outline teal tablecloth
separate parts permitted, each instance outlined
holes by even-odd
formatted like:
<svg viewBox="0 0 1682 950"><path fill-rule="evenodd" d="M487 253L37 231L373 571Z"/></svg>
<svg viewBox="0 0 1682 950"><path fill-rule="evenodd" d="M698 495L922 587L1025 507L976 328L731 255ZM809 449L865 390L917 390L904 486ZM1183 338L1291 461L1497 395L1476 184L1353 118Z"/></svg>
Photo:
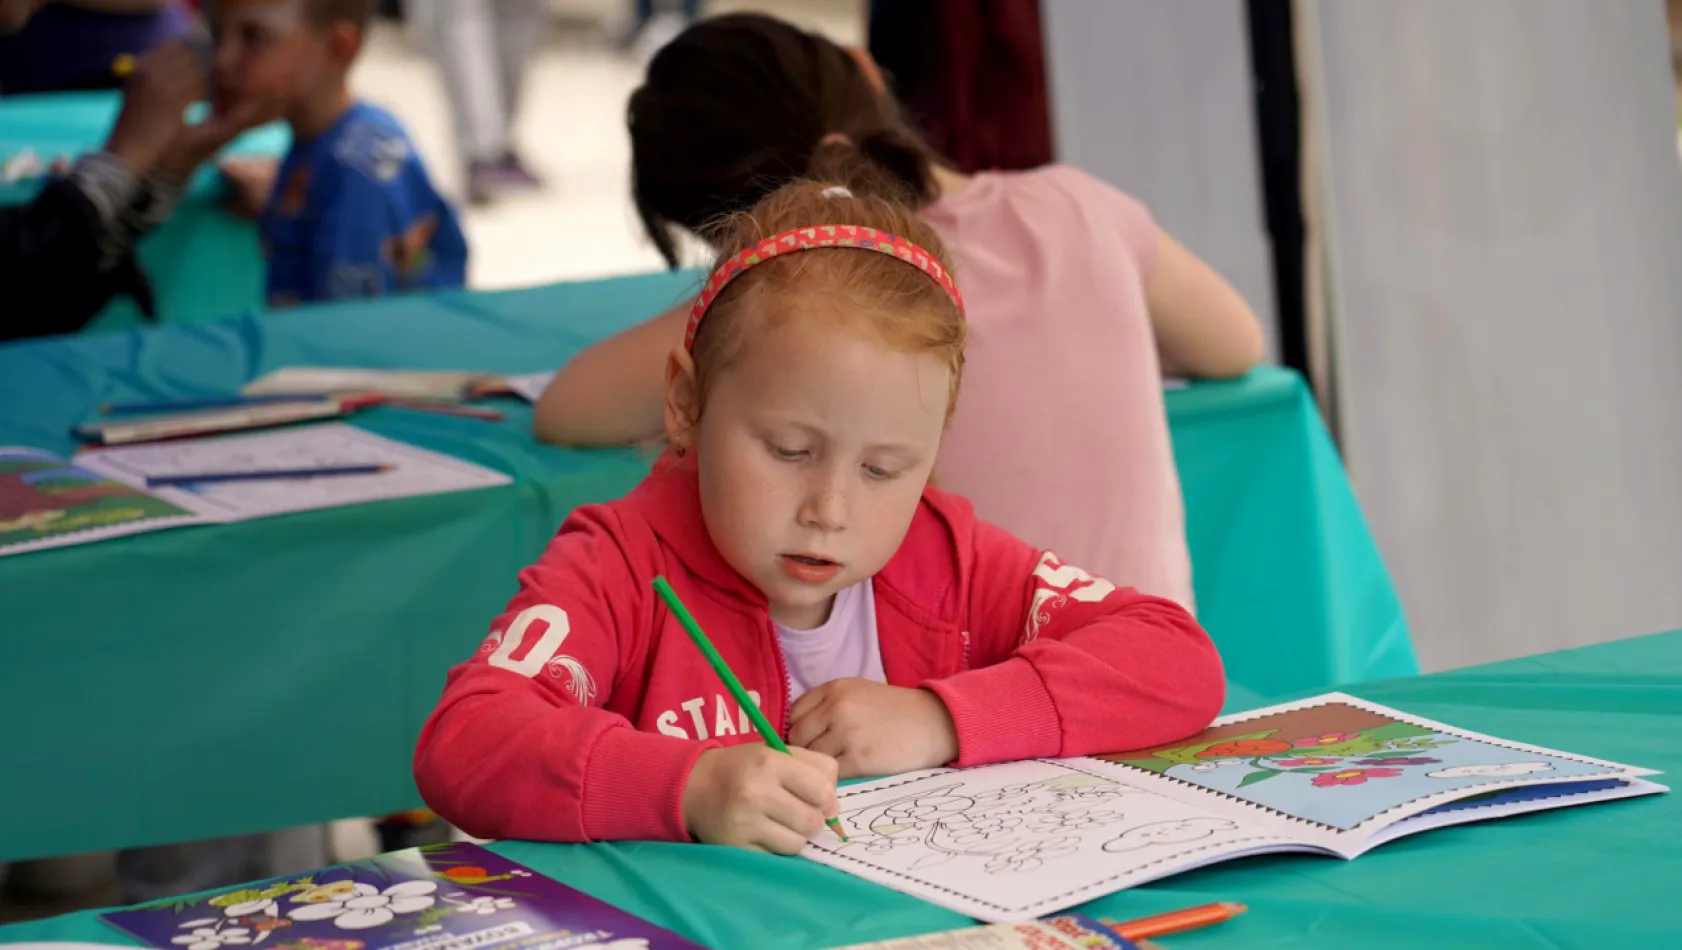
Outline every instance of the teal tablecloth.
<svg viewBox="0 0 1682 950"><path fill-rule="evenodd" d="M171 220L143 239L137 253L153 285L160 321L193 323L261 309L266 268L255 226L221 210L222 183L214 168L207 166L195 178ZM61 154L72 158L101 147L120 106L120 95L115 92L63 93L0 98L0 162L30 148L45 165ZM229 154L282 155L290 138L284 126L275 125L253 131L231 145ZM114 302L90 325L90 329L119 329L143 324L137 308L127 299ZM40 181L0 184L0 206L23 203L38 190Z"/></svg>
<svg viewBox="0 0 1682 950"><path fill-rule="evenodd" d="M572 507L620 495L640 477L649 459L633 450L569 451L532 443L529 407L513 403L502 425L387 408L357 418L374 431L511 473L513 486L295 515L236 525L188 528L0 559L0 860L240 833L414 807L409 758L420 726L442 688L443 670L468 655L515 588L515 579ZM1284 370L1262 370L1245 380L1170 392L1168 404L1187 503L1200 611L1226 657L1235 707L1259 696L1417 670L1397 601L1302 383ZM693 289L694 274L674 274L492 294L460 293L297 310L266 317L0 346L0 442L70 451L70 429L104 402L228 393L274 367L311 364L522 372L554 367L595 339L669 305Z"/></svg>
<svg viewBox="0 0 1682 950"><path fill-rule="evenodd" d="M1217 900L1242 901L1251 911L1230 924L1165 940L1175 948L1264 948L1548 950L1682 947L1682 908L1676 896L1682 877L1682 798L1671 795L1555 811L1427 832L1379 848L1351 862L1306 855L1254 858L1193 872L1094 901L1084 910L1126 919ZM639 843L581 846L503 843L498 852L717 949L800 950L960 927L968 922L959 915L799 858L778 858L707 846ZM1682 770L1682 747L1670 740L1682 727L1682 631L1436 675L1381 681L1350 690L1368 699L1486 733L1669 771ZM0 941L36 940L130 942L86 913L0 929Z"/></svg>

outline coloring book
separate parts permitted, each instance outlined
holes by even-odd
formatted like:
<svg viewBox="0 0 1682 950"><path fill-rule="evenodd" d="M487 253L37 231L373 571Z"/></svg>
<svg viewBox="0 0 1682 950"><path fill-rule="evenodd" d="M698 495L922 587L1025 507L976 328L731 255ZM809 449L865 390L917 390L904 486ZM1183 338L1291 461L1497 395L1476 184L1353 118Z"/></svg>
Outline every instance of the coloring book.
<svg viewBox="0 0 1682 950"><path fill-rule="evenodd" d="M1008 763L969 769L931 769L841 788L840 820L851 840L816 835L802 852L806 857L987 921L1030 920L1122 889L1205 865L1260 853L1313 852L1351 859L1392 839L1432 828L1539 810L1669 791L1643 778L1654 771L1488 737L1336 693L1222 718L1203 733L1168 746L1117 755Z"/></svg>
<svg viewBox="0 0 1682 950"><path fill-rule="evenodd" d="M270 431L107 448L78 452L72 460L29 447L0 447L0 556L91 542L117 536L198 524L232 523L290 513L510 484L509 476L462 460L382 437L341 422ZM386 470L374 474L223 482L148 488L148 478L199 473L308 469L381 464Z"/></svg>
<svg viewBox="0 0 1682 950"><path fill-rule="evenodd" d="M701 946L471 843L450 843L394 852L300 876L273 879L205 895L164 901L100 915L102 920L160 950L493 950L701 950Z"/></svg>

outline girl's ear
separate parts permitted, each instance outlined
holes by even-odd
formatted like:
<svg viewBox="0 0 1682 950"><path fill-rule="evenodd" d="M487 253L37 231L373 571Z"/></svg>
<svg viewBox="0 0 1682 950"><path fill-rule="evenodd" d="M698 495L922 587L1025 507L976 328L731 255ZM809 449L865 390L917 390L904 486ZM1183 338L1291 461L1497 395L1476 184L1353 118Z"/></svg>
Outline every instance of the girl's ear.
<svg viewBox="0 0 1682 950"><path fill-rule="evenodd" d="M336 62L348 68L356 59L364 43L363 29L350 22L333 23L330 33L330 43L331 55Z"/></svg>
<svg viewBox="0 0 1682 950"><path fill-rule="evenodd" d="M672 350L668 358L666 370L665 429L668 442L681 455L686 454L692 446L694 431L700 415L700 395L693 359L686 349L680 347Z"/></svg>

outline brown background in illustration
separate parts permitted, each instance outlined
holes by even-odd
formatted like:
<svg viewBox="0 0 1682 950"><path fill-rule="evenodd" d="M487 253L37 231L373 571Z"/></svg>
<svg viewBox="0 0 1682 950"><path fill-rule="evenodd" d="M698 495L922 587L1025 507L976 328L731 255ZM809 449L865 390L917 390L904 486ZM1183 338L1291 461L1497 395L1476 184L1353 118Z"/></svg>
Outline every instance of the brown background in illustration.
<svg viewBox="0 0 1682 950"><path fill-rule="evenodd" d="M1212 728L1194 737L1140 751L1099 755L1094 758L1115 762L1151 757L1156 751L1180 748L1226 738L1279 729L1272 738L1290 741L1332 733L1353 733L1397 722L1394 718L1342 703L1331 704L1274 714L1229 725ZM1313 754L1308 749L1303 754Z"/></svg>

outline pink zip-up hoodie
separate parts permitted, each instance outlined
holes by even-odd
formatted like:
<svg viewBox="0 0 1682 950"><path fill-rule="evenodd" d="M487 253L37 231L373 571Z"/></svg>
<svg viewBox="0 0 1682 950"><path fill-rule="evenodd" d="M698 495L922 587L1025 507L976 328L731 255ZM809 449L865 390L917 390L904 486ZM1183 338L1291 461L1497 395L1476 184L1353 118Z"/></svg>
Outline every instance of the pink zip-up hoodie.
<svg viewBox="0 0 1682 950"><path fill-rule="evenodd" d="M473 658L451 670L444 694L421 734L415 760L416 782L427 805L472 836L572 842L615 839L691 840L680 813L683 789L696 759L709 748L762 740L650 583L663 574L772 723L786 737L789 707L787 674L764 596L722 559L704 526L693 468L659 468L619 502L579 508L568 518L539 561L521 573L519 590ZM1193 734L1211 722L1225 698L1222 664L1206 633L1178 604L1114 586L976 519L967 500L929 487L894 558L873 578L879 642L888 684L932 689L950 709L960 739L957 766L1154 747Z"/></svg>

